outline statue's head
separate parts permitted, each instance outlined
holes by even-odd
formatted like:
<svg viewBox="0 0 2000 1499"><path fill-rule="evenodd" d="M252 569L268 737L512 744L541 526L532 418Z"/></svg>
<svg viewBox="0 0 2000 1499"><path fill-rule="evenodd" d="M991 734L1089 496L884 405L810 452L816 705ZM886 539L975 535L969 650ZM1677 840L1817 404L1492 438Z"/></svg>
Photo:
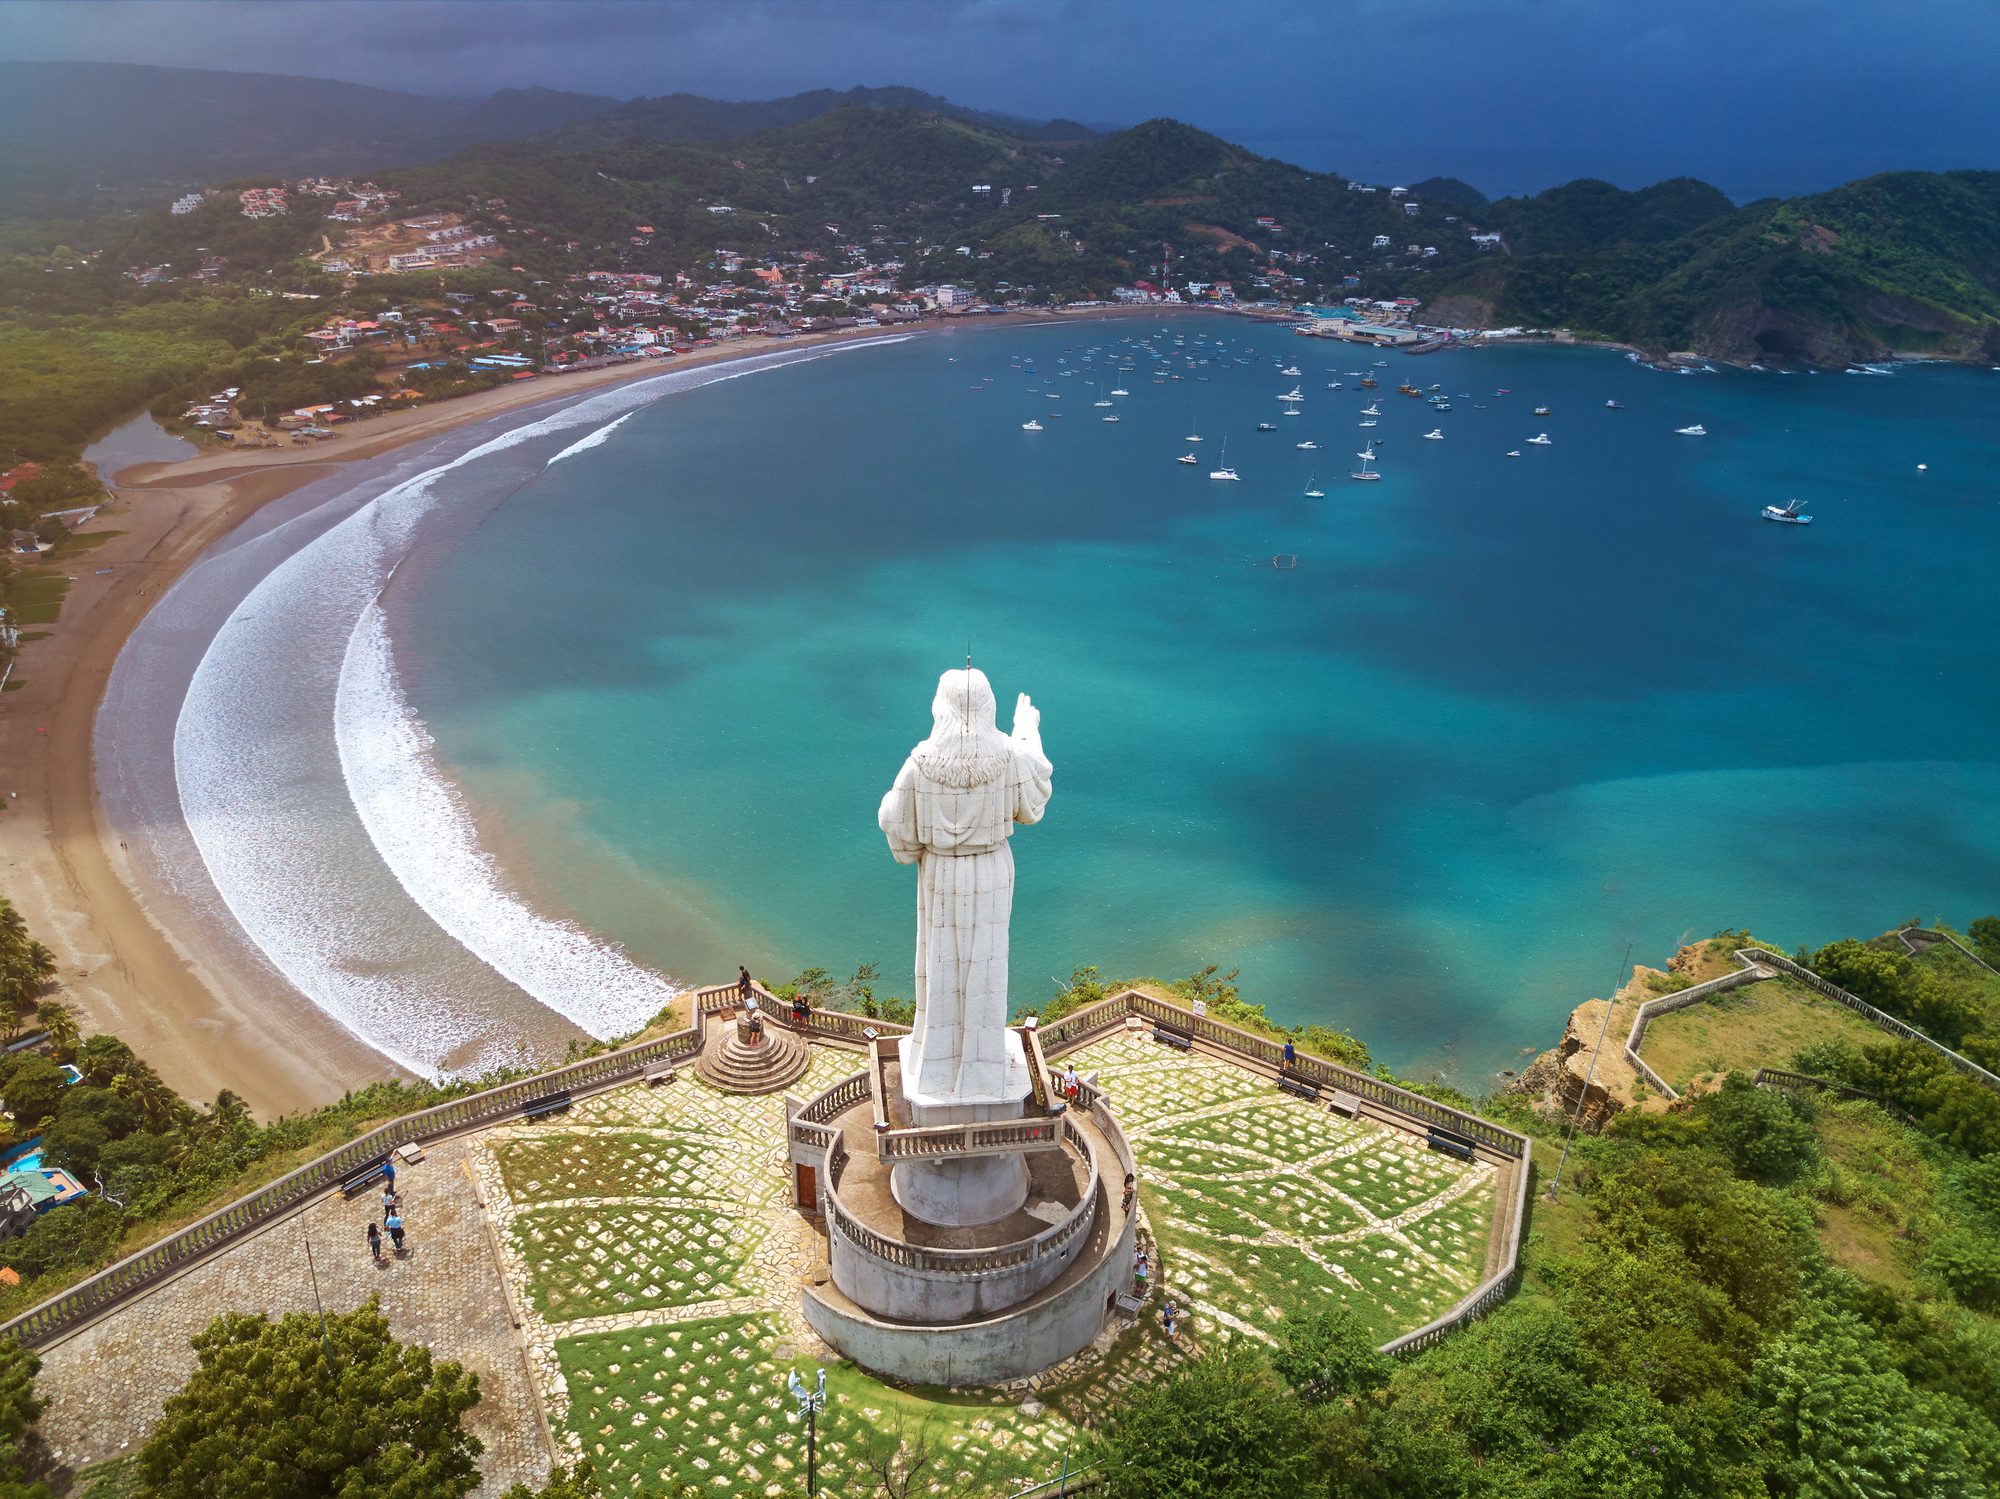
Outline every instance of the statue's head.
<svg viewBox="0 0 2000 1499"><path fill-rule="evenodd" d="M942 674L933 703L933 729L928 739L916 748L916 760L925 774L938 782L961 789L986 782L1004 773L1007 761L1007 742L996 726L996 699L986 676L976 668L948 670Z"/></svg>
<svg viewBox="0 0 2000 1499"><path fill-rule="evenodd" d="M933 703L933 740L940 740L949 733L976 733L982 729L996 730L996 700L990 684L982 671L970 667L945 671L941 676Z"/></svg>

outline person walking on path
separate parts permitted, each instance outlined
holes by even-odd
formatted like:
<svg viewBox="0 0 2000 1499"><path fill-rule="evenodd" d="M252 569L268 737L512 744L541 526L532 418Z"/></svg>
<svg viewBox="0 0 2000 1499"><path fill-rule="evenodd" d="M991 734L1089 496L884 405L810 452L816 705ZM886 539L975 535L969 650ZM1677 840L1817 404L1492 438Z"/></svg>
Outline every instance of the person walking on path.
<svg viewBox="0 0 2000 1499"><path fill-rule="evenodd" d="M1163 1310L1163 1325L1165 1334L1169 1341L1174 1341L1176 1337L1178 1316L1178 1310L1173 1300L1169 1299L1165 1303Z"/></svg>
<svg viewBox="0 0 2000 1499"><path fill-rule="evenodd" d="M1283 1051L1283 1070L1288 1073L1294 1070L1296 1063L1296 1049L1293 1041L1289 1038L1284 1042Z"/></svg>
<svg viewBox="0 0 2000 1499"><path fill-rule="evenodd" d="M374 1222L370 1221L367 1226L366 1236L371 1255L373 1261L379 1264L382 1260L381 1231Z"/></svg>
<svg viewBox="0 0 2000 1499"><path fill-rule="evenodd" d="M405 1229L401 1216L392 1210L386 1218L386 1226L396 1253L400 1257L405 1251Z"/></svg>

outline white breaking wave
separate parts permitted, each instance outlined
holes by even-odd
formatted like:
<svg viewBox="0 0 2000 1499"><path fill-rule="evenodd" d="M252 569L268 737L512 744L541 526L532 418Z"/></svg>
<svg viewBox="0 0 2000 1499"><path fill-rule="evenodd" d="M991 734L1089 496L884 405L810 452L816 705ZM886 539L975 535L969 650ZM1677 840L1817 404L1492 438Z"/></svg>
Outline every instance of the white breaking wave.
<svg viewBox="0 0 2000 1499"><path fill-rule="evenodd" d="M628 420L633 413L627 412L558 453L547 461L545 468L604 443L618 427Z"/></svg>
<svg viewBox="0 0 2000 1499"><path fill-rule="evenodd" d="M368 606L351 635L336 695L334 723L342 771L367 834L407 892L448 933L501 974L599 1039L641 1028L682 989L632 961L576 925L538 914L506 888L490 854L481 848L461 794L435 767L432 737L408 702L395 667L385 618L378 605Z"/></svg>
<svg viewBox="0 0 2000 1499"><path fill-rule="evenodd" d="M435 769L428 733L402 693L377 599L448 474L532 439L617 416L665 394L907 339L904 335L678 372L602 393L487 440L369 500L278 564L244 597L212 641L192 676L174 731L174 771L186 825L219 896L244 931L298 990L346 1029L415 1073L437 1077L454 1065L493 1065L512 1043L478 1012L473 969L503 976L538 1001L600 1038L617 1034L653 1015L678 988L576 926L550 920L508 891L454 789ZM448 962L401 930L357 869L371 851L459 957ZM424 976L414 976L407 954L420 945L430 956ZM607 437L616 420L599 428L569 452ZM480 1043L477 1057L463 1064L468 1042Z"/></svg>

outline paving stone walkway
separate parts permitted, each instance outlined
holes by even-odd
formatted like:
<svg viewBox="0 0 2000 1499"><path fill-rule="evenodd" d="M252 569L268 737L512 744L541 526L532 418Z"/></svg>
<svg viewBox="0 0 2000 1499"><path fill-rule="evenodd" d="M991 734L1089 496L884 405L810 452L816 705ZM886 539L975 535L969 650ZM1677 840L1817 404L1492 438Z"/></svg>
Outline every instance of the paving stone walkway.
<svg viewBox="0 0 2000 1499"><path fill-rule="evenodd" d="M486 1448L479 1461L486 1491L496 1493L519 1480L538 1485L548 1477L548 1456L525 1357L466 1163L465 1142L448 1141L430 1150L422 1162L398 1171L410 1244L405 1258L372 1265L365 1240L365 1226L380 1209L375 1193L344 1202L336 1194L239 1243L42 1352L38 1391L49 1402L40 1427L60 1461L77 1469L134 1451L142 1444L164 1404L196 1368L190 1339L224 1310L278 1315L315 1306L305 1247L309 1239L321 1296L328 1311L349 1311L375 1293L397 1338L429 1347L437 1358L457 1361L480 1378L481 1400L465 1419Z"/></svg>

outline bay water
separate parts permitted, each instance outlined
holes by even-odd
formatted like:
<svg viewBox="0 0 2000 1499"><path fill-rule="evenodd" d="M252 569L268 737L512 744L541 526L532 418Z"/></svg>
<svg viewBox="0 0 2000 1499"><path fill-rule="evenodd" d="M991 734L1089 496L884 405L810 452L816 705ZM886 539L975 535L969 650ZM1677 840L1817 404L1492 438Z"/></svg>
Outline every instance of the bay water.
<svg viewBox="0 0 2000 1499"><path fill-rule="evenodd" d="M2000 374L1910 365L1885 374L1659 373L1604 350L1528 347L1385 357L1242 320L1186 316L1035 328L968 328L696 388L636 409L598 442L561 454L450 541L406 562L382 598L407 699L507 881L530 905L681 981L880 965L879 993L909 994L915 892L874 828L876 803L927 720L936 674L973 657L1003 704L1031 693L1057 773L1047 821L1017 833L1012 991L1027 1009L1079 965L1169 979L1218 963L1279 1020L1348 1026L1399 1069L1442 1072L1475 1088L1554 1038L1564 1010L1691 937L1740 926L1789 949L1919 916L1964 921L2000 905L2000 590ZM1760 507L1798 496L1813 525L1767 524ZM1449 396L1448 413L1394 391L1402 378ZM1349 479L1371 439L1383 479ZM1225 443L1240 482L1211 481Z"/></svg>

